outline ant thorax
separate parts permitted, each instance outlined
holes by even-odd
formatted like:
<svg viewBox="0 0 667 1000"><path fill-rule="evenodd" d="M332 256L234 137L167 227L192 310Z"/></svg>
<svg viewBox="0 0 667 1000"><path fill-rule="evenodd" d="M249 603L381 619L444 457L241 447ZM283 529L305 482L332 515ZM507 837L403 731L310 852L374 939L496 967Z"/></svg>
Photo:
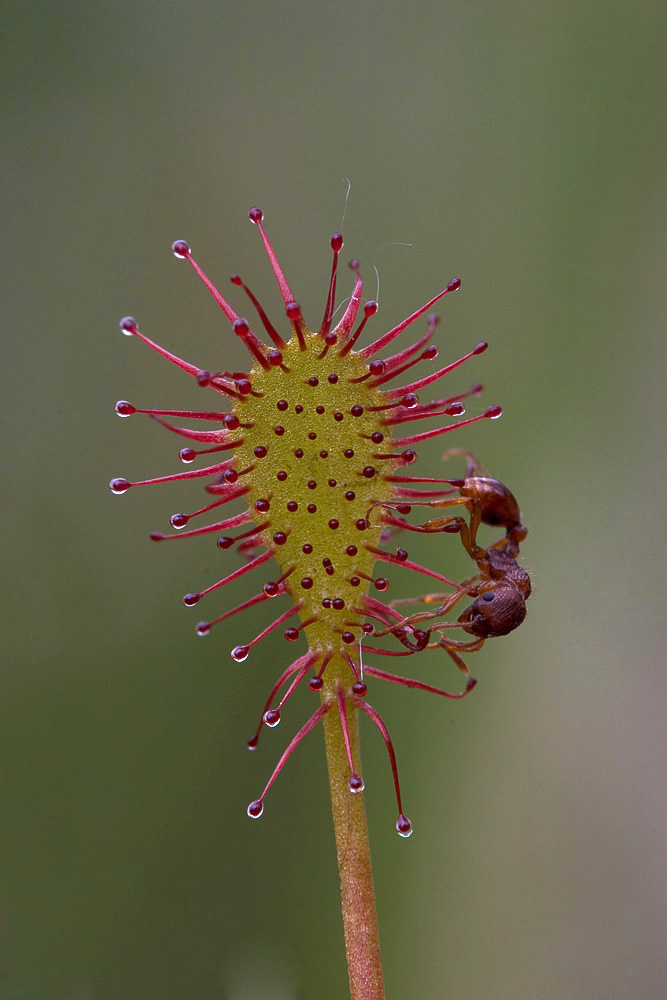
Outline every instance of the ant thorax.
<svg viewBox="0 0 667 1000"><path fill-rule="evenodd" d="M530 578L526 570L521 567L507 550L509 548L514 548L514 546L508 546L504 549L490 547L486 552L491 577L495 580L501 581L505 584L518 590L525 600L530 596L532 588Z"/></svg>

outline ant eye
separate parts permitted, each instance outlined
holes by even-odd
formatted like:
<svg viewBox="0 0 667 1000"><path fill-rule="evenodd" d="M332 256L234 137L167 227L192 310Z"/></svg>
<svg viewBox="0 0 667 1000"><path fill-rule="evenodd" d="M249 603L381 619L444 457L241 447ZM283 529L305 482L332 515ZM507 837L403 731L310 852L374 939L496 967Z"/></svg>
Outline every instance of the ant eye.
<svg viewBox="0 0 667 1000"><path fill-rule="evenodd" d="M494 600L494 594L492 593L487 593L483 595L482 594L482 599L487 602L490 602Z"/></svg>

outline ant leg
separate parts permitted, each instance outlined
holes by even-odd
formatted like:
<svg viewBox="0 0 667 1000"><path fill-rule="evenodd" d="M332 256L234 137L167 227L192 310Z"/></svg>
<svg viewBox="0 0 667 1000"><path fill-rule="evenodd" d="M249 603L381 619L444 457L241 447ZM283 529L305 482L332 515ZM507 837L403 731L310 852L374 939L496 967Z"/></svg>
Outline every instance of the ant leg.
<svg viewBox="0 0 667 1000"><path fill-rule="evenodd" d="M453 597L452 593L430 593L419 597L411 598L395 599L389 602L389 607L394 608L411 604L420 603L431 604L444 602ZM472 586L477 586L480 582L480 574L462 581L458 586L458 590L455 593L458 599L465 594L468 596L476 596L471 590Z"/></svg>
<svg viewBox="0 0 667 1000"><path fill-rule="evenodd" d="M373 503L369 508L366 514L366 521L372 527L380 527L381 525L373 525L370 518L372 511L376 508L385 508L389 510L396 510L400 513L408 513L409 509L415 506L425 506L436 510L445 509L456 506L470 504L470 498L459 496L459 497L425 500L417 500L411 499L407 500L400 498L393 498L387 501L378 501Z"/></svg>
<svg viewBox="0 0 667 1000"><path fill-rule="evenodd" d="M475 541L477 529L481 518L477 512L480 504L474 499L467 499L467 503L473 505L473 512L470 527L464 518L453 515L432 519L423 523L421 529L428 532L446 531L450 533L458 533L466 552L476 563L485 556L485 551L478 546Z"/></svg>
<svg viewBox="0 0 667 1000"><path fill-rule="evenodd" d="M431 618L448 613L450 609L454 607L462 597L468 596L466 590L460 589L452 593L444 595L440 594L433 594L425 595L422 599L424 603L440 603L437 611L417 613L425 616L427 615ZM411 616L403 621L410 622L417 616Z"/></svg>
<svg viewBox="0 0 667 1000"><path fill-rule="evenodd" d="M486 550L479 546L476 541L477 532L482 520L482 504L478 497L467 497L463 497L431 501L430 506L435 509L445 509L461 504L465 504L470 512L470 521L469 525L462 517L451 515L426 521L421 527L427 531L451 531L458 530L463 546L472 559L479 564L486 556Z"/></svg>
<svg viewBox="0 0 667 1000"><path fill-rule="evenodd" d="M433 532L446 531L450 533L460 533L464 525L467 524L463 518L455 515L449 515L442 517L428 520L418 527L425 532Z"/></svg>
<svg viewBox="0 0 667 1000"><path fill-rule="evenodd" d="M455 606L462 597L468 596L465 590L458 590L451 594L445 595L434 594L425 596L434 599L429 603L435 603L435 599L439 599L445 598L436 610L419 612L402 619L389 627L384 631L375 633L375 637L383 637L387 635L395 633L397 629L404 629L408 626L412 626L446 614ZM400 601L397 603L411 603L407 601Z"/></svg>
<svg viewBox="0 0 667 1000"><path fill-rule="evenodd" d="M425 522L420 528L426 532L447 531L452 533L456 532L460 535L463 546L470 557L479 564L486 556L486 550L477 545L476 540L477 531L481 522L481 502L476 498L462 498L457 501L450 501L448 506L452 506L457 503L465 502L471 511L470 524L466 522L464 518L453 515L437 518Z"/></svg>
<svg viewBox="0 0 667 1000"><path fill-rule="evenodd" d="M389 607L393 608L418 603L426 603L428 604L446 600L451 594L432 593L413 598L394 599L389 603Z"/></svg>
<svg viewBox="0 0 667 1000"><path fill-rule="evenodd" d="M456 649L462 652L475 652L480 650L484 646L485 638L481 637L468 642L457 640L453 640L448 637L443 636L441 640L434 644L430 644L428 648L444 648L451 656Z"/></svg>
<svg viewBox="0 0 667 1000"><path fill-rule="evenodd" d="M470 478L474 476L486 477L486 473L482 464L476 456L470 452L461 448L451 448L442 455L442 460L446 461L455 456L462 456L466 458L466 478Z"/></svg>
<svg viewBox="0 0 667 1000"><path fill-rule="evenodd" d="M471 513L469 524L462 518L451 515L447 518L436 519L424 523L424 527L428 528L432 525L441 524L441 530L445 530L445 524L456 525L463 545L470 557L481 567L481 562L486 560L486 550L477 544L476 535L482 520L482 505L478 497L464 498Z"/></svg>
<svg viewBox="0 0 667 1000"><path fill-rule="evenodd" d="M460 496L458 497L454 497L429 500L424 504L435 510L442 510L461 505L465 505L471 502L469 497ZM421 504L410 501L411 506L419 505Z"/></svg>
<svg viewBox="0 0 667 1000"><path fill-rule="evenodd" d="M450 656L453 660L456 665L459 669L464 675L468 680L471 677L469 669L466 664L463 660L457 653L452 650L445 647L446 651Z"/></svg>
<svg viewBox="0 0 667 1000"><path fill-rule="evenodd" d="M466 532L461 528L462 542L473 559L479 564L480 559L486 557L486 551L477 545L476 538L477 532L481 523L482 515L482 508L480 500L474 497L471 504L471 512L470 523ZM467 545L463 534L467 534Z"/></svg>

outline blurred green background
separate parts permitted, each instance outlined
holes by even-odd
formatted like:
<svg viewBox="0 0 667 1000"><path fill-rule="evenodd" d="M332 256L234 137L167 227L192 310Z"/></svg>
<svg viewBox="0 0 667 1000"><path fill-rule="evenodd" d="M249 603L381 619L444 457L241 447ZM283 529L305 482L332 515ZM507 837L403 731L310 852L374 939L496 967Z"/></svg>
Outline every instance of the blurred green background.
<svg viewBox="0 0 667 1000"><path fill-rule="evenodd" d="M107 481L177 472L175 440L142 418L119 422L112 409L118 397L142 406L197 407L202 399L188 378L118 331L118 318L133 312L147 334L202 366L234 368L243 356L209 296L169 248L184 237L224 292L235 269L278 316L278 293L247 209L257 203L308 320L321 316L330 266L329 235L340 227L349 176L344 255L360 255L372 297L379 268L381 313L372 330L388 329L460 273L463 289L442 304L441 357L454 358L484 337L491 349L448 383L453 392L480 377L487 388L482 405L501 401L505 415L446 442L469 447L517 494L531 531L521 553L536 586L524 627L474 657L477 691L459 704L375 683L371 695L394 735L413 838L397 838L389 766L377 732L363 726L364 768L388 998L446 997L458 1000L615 1000L662 995L667 969L664 941L667 909L664 561L658 545L664 517L664 429L665 73L667 13L653 1L509 2L272 4L37 2L5 10L1 43L5 127L4 334L6 639L1 682L1 778L0 997L4 1000L282 1000L345 997L347 985L321 731L312 734L271 792L263 820L251 824L244 812L311 704L306 691L253 756L244 747L286 649L281 639L234 666L227 651L253 634L263 612L235 619L200 642L193 623L228 607L229 595L211 597L204 612L183 608L181 595L219 577L220 557L211 538L157 548L147 537L175 511L199 507L201 488L180 484L112 497ZM452 575L468 573L455 538L411 540L410 553ZM414 668L431 683L459 683L452 666L433 656ZM423 474L437 474L443 442L419 449ZM415 592L409 574L395 570L392 596Z"/></svg>

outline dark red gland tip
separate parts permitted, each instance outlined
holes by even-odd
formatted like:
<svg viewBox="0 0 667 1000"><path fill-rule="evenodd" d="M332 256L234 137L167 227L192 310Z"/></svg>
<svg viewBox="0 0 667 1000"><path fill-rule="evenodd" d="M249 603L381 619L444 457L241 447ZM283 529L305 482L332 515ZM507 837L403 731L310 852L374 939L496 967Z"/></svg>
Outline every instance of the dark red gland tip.
<svg viewBox="0 0 667 1000"><path fill-rule="evenodd" d="M344 244L344 240L342 234L338 233L334 233L331 238L331 247L334 252L338 253L342 248Z"/></svg>
<svg viewBox="0 0 667 1000"><path fill-rule="evenodd" d="M115 410L118 415L123 418L128 417L136 412L136 408L130 403L124 400L120 400L115 405Z"/></svg>
<svg viewBox="0 0 667 1000"><path fill-rule="evenodd" d="M248 816L255 819L261 817L263 810L263 802L260 800L255 800L248 805L247 812ZM251 748L250 746L251 740L248 744L251 749L255 749L256 743Z"/></svg>
<svg viewBox="0 0 667 1000"><path fill-rule="evenodd" d="M471 353L474 355L479 355L483 353L488 347L488 342L480 342L476 346Z"/></svg>
<svg viewBox="0 0 667 1000"><path fill-rule="evenodd" d="M175 256L182 259L185 259L189 257L191 252L191 248L187 242L183 240L175 240L172 245L172 250Z"/></svg>
<svg viewBox="0 0 667 1000"><path fill-rule="evenodd" d="M249 210L248 214L249 220L255 224L259 224L264 220L263 211L258 207L254 207Z"/></svg>
<svg viewBox="0 0 667 1000"><path fill-rule="evenodd" d="M116 478L111 480L109 484L111 491L115 494L120 495L126 492L132 485L129 481L123 478Z"/></svg>
<svg viewBox="0 0 667 1000"><path fill-rule="evenodd" d="M266 711L263 716L263 721L266 726L270 728L274 728L281 722L281 714L279 708L274 708Z"/></svg>
<svg viewBox="0 0 667 1000"><path fill-rule="evenodd" d="M413 827L411 822L404 814L400 814L396 824L396 829L399 835L404 838L410 837L413 831Z"/></svg>
<svg viewBox="0 0 667 1000"><path fill-rule="evenodd" d="M136 333L138 329L138 325L134 317L127 316L122 318L119 324L121 329L126 335L130 336Z"/></svg>
<svg viewBox="0 0 667 1000"><path fill-rule="evenodd" d="M455 277L448 283L447 288L448 291L454 291L459 289L461 285L461 278Z"/></svg>
<svg viewBox="0 0 667 1000"><path fill-rule="evenodd" d="M365 787L363 778L359 775L353 774L348 781L348 785L349 789L353 794L357 794L363 792Z"/></svg>
<svg viewBox="0 0 667 1000"><path fill-rule="evenodd" d="M484 413L484 416L491 419L496 419L501 416L502 412L502 407L498 403L487 408Z"/></svg>

